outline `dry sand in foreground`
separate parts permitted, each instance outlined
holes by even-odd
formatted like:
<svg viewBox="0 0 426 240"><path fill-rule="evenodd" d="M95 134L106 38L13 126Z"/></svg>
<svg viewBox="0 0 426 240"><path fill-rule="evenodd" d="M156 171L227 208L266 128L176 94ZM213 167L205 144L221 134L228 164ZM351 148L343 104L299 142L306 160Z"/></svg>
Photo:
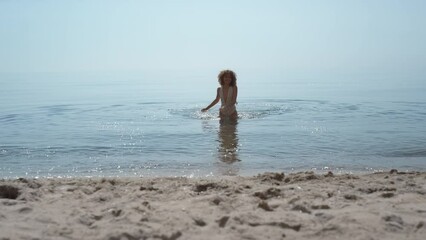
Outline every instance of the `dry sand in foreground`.
<svg viewBox="0 0 426 240"><path fill-rule="evenodd" d="M362 175L317 175L311 172L291 174L267 173L252 177L225 177L202 179L172 178L66 179L52 179L36 180L32 179L0 180L0 239L174 239L426 239L426 173L403 173L393 170L389 173L382 173Z"/></svg>

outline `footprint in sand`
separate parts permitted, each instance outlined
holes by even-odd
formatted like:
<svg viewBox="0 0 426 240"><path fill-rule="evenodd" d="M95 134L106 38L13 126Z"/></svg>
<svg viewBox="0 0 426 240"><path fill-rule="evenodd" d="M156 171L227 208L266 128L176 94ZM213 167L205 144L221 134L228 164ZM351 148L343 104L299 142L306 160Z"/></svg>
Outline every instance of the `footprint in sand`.
<svg viewBox="0 0 426 240"><path fill-rule="evenodd" d="M384 216L382 219L386 222L386 229L389 231L395 232L398 231L403 230L403 228L404 222L400 216L395 215L391 214L393 215Z"/></svg>
<svg viewBox="0 0 426 240"><path fill-rule="evenodd" d="M311 211L304 206L302 205L295 205L292 209L292 210L297 211L304 213L312 214L311 213Z"/></svg>
<svg viewBox="0 0 426 240"><path fill-rule="evenodd" d="M8 185L0 185L0 198L13 199L17 199L19 197L20 193L19 189L16 187Z"/></svg>
<svg viewBox="0 0 426 240"><path fill-rule="evenodd" d="M22 207L24 208L20 208L18 211L19 213L26 214L30 212L32 212L33 209L29 207Z"/></svg>
<svg viewBox="0 0 426 240"><path fill-rule="evenodd" d="M197 218L193 218L194 222L197 226L203 227L207 225L205 221L200 218L196 217Z"/></svg>
<svg viewBox="0 0 426 240"><path fill-rule="evenodd" d="M350 200L358 200L359 198L359 197L353 194L345 194L344 197L345 199Z"/></svg>
<svg viewBox="0 0 426 240"><path fill-rule="evenodd" d="M266 201L261 201L258 205L259 208L261 208L266 211L273 211L273 210Z"/></svg>
<svg viewBox="0 0 426 240"><path fill-rule="evenodd" d="M223 217L218 220L215 221L220 225L218 226L222 228L225 227L226 224L229 219L229 216L225 216Z"/></svg>

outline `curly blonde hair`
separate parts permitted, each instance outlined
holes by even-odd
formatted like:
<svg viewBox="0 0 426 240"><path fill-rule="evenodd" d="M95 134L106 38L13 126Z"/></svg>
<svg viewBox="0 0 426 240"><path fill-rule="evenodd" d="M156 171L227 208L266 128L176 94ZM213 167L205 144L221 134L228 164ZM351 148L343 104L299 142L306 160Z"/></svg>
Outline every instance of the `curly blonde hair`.
<svg viewBox="0 0 426 240"><path fill-rule="evenodd" d="M231 70L224 70L220 72L218 76L218 83L219 81L220 85L224 85L224 81L223 80L224 76L228 74L230 75L232 80L230 84L230 86L235 86L236 84L237 77L236 76L235 72L234 72Z"/></svg>

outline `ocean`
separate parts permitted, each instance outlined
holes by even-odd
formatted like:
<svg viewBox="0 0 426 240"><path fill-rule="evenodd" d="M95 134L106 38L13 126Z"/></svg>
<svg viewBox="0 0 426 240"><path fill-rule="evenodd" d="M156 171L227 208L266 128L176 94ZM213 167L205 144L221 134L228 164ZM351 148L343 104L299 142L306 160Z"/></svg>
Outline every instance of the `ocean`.
<svg viewBox="0 0 426 240"><path fill-rule="evenodd" d="M238 77L239 92L237 108L239 115L238 124L220 123L218 117L218 105L205 113L199 111L214 99L218 84L215 76L164 77L146 76L139 74L123 76L119 74L39 74L27 75L1 74L0 79L0 178L35 177L140 177L173 176L198 177L232 175L248 176L267 171L293 172L304 171L363 172L386 171L395 168L401 170L426 170L426 84L422 82L402 84L372 81L329 81L325 79L301 80L286 78L261 79Z"/></svg>

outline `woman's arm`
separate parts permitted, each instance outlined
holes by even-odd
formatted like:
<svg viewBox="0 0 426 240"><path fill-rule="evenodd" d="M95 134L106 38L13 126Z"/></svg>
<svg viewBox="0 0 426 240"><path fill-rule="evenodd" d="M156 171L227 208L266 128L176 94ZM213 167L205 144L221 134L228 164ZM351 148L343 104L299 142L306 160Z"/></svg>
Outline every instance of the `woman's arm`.
<svg viewBox="0 0 426 240"><path fill-rule="evenodd" d="M220 98L219 92L220 88L217 89L217 94L215 99L212 101L210 105L205 108L204 108L200 111L204 112L208 110L219 102Z"/></svg>

